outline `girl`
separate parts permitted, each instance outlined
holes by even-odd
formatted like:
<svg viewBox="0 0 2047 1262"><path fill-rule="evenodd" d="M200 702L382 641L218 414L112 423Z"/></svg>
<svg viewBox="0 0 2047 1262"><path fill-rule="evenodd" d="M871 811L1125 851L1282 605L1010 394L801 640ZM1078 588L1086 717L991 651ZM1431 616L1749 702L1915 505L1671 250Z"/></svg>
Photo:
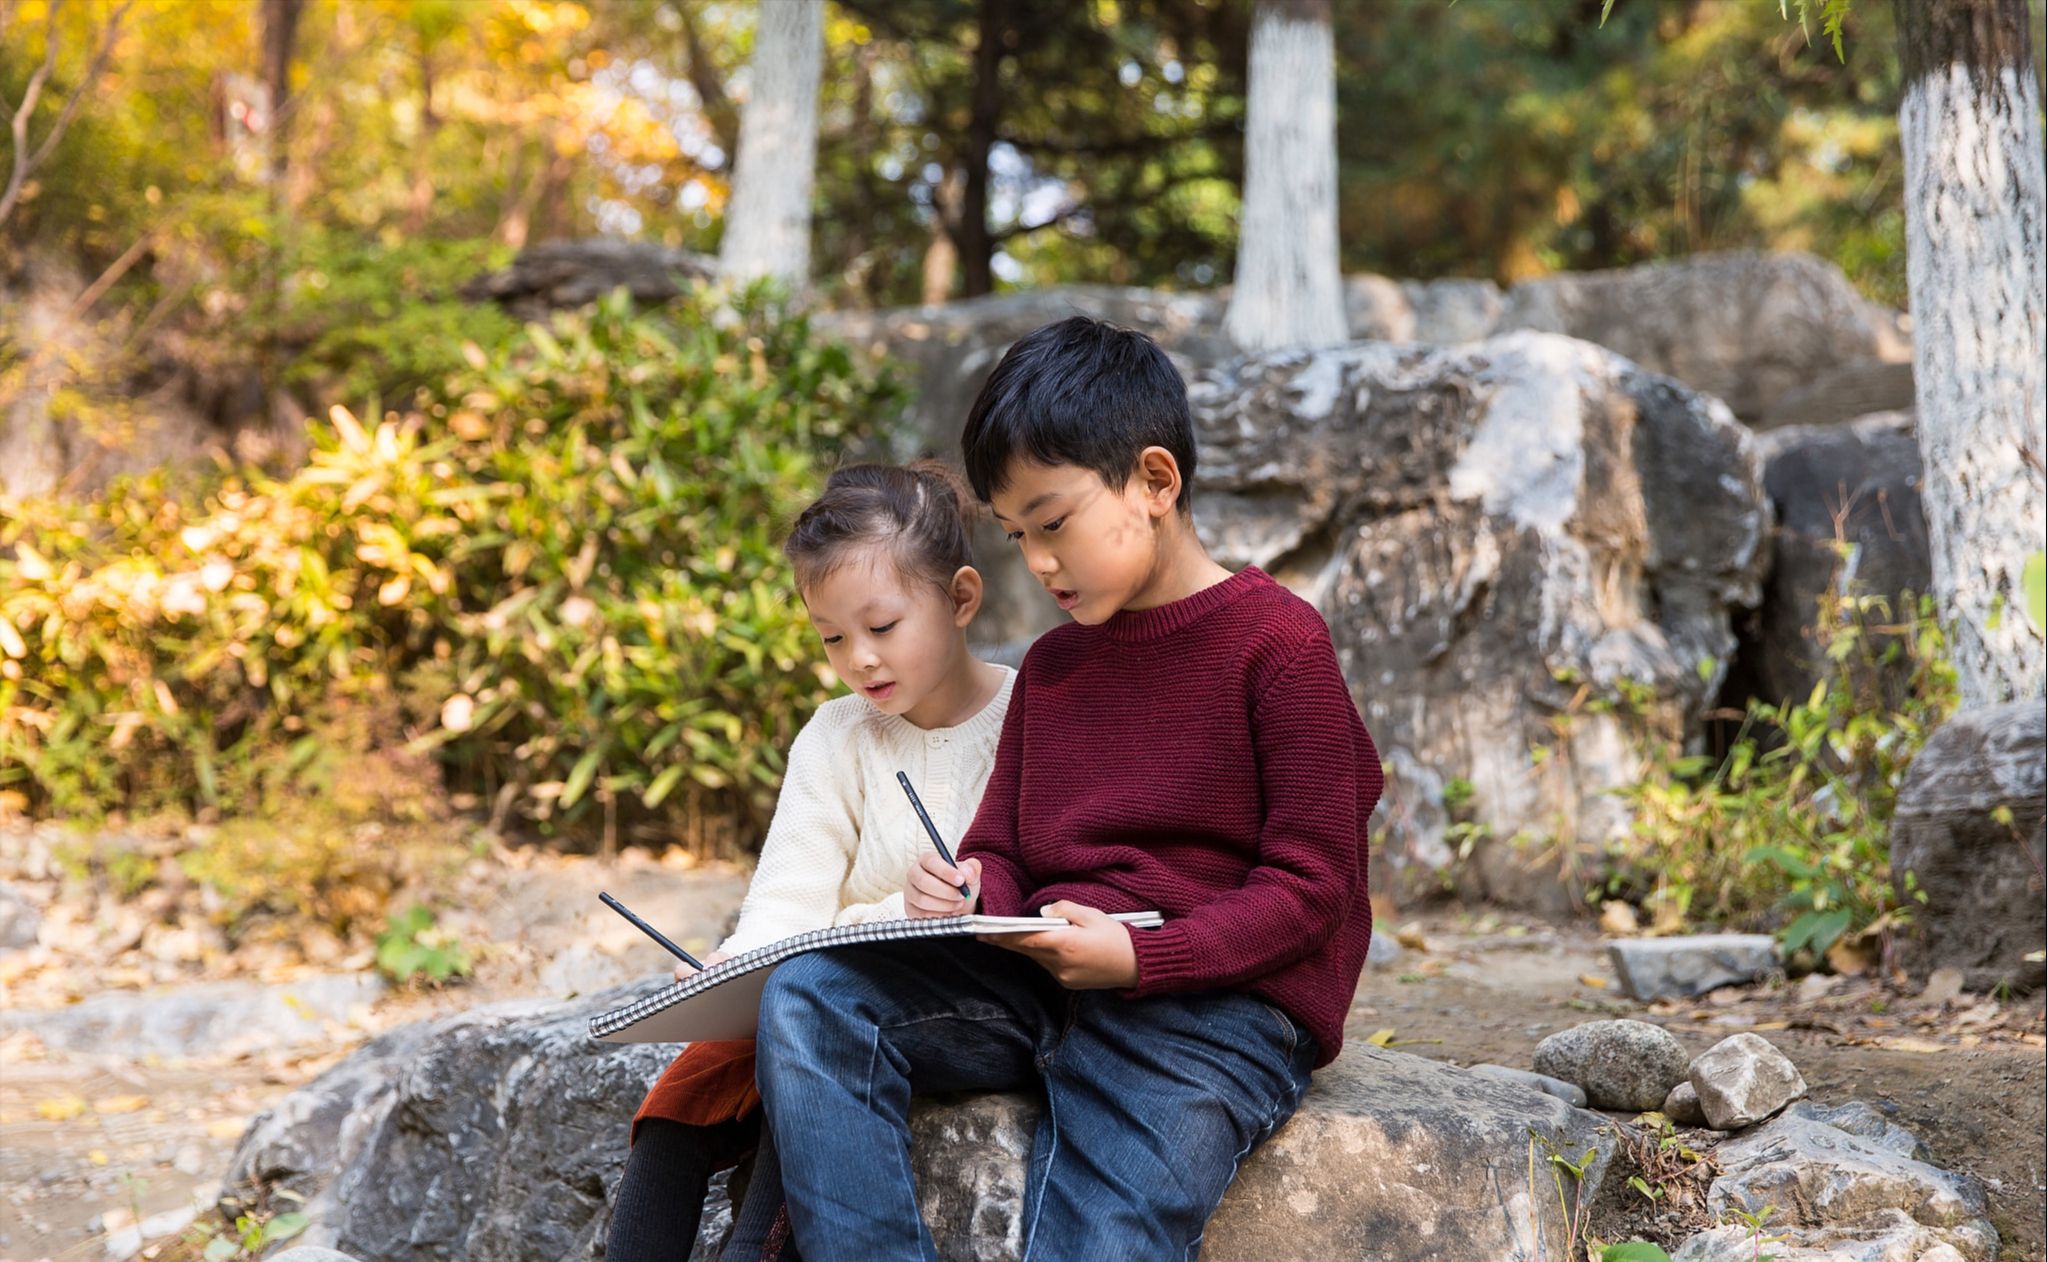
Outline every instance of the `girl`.
<svg viewBox="0 0 2047 1262"><path fill-rule="evenodd" d="M823 494L798 517L785 547L803 601L834 671L854 692L821 705L791 745L782 789L737 926L706 965L813 928L904 916L904 873L930 843L894 775L906 771L941 834L957 838L971 823L991 768L1016 672L971 657L964 633L982 604L982 578L972 566L966 522L976 503L956 475L936 460L906 466L856 465L832 473ZM695 1043L685 1048L648 1094L633 1122L629 1158L616 1195L606 1257L624 1261L685 1256L694 1242L709 1176L737 1162L761 1134L751 1042ZM749 1205L739 1234L770 1232L777 1204ZM779 1202L779 1187L764 1151L755 1185Z"/></svg>

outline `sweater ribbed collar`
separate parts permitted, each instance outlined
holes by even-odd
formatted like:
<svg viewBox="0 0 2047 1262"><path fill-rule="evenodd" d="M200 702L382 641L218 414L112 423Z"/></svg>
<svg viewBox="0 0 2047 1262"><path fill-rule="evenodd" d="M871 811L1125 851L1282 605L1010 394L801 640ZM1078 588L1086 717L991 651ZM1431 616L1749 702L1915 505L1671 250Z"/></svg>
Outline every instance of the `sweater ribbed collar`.
<svg viewBox="0 0 2047 1262"><path fill-rule="evenodd" d="M1154 640L1187 628L1211 613L1232 604L1254 590L1274 582L1260 567L1251 565L1221 581L1179 600L1141 610L1120 610L1099 625L1100 633L1117 642L1134 642Z"/></svg>

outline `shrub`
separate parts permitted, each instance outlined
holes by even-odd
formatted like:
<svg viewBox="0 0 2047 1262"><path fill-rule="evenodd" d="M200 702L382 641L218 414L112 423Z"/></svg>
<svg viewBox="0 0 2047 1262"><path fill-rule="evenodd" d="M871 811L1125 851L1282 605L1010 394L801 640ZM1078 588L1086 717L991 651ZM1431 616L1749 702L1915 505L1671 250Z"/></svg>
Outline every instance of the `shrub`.
<svg viewBox="0 0 2047 1262"><path fill-rule="evenodd" d="M464 783L547 828L640 823L672 832L703 810L734 816L734 839L756 836L782 770L780 750L828 691L776 541L846 434L883 425L898 398L896 385L812 334L768 293L701 290L659 309L636 313L622 293L493 353L470 344L466 370L412 413L361 422L342 408L312 427L309 462L287 478L236 472L200 496L169 495L160 479L130 480L83 508L33 501L0 514L0 792L29 810L78 815L165 807L252 810L317 767L337 713L388 709Z"/></svg>

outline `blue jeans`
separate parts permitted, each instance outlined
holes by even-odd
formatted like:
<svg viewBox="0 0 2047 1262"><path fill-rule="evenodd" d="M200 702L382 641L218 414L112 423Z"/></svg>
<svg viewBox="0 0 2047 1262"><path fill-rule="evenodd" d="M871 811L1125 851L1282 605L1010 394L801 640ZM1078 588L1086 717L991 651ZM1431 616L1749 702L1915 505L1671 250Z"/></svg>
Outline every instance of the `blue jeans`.
<svg viewBox="0 0 2047 1262"><path fill-rule="evenodd" d="M1308 1085L1316 1042L1289 1014L1250 995L1220 991L1127 1000L1110 991L1067 991L1027 957L970 940L881 944L816 953L785 963L769 981L761 1006L757 1070L797 1245L806 1261L938 1258L911 1183L907 1118L912 1092L1044 1087L1047 1103L1034 1138L1023 1206L1023 1258L1194 1258L1206 1223L1245 1156L1293 1115Z"/></svg>

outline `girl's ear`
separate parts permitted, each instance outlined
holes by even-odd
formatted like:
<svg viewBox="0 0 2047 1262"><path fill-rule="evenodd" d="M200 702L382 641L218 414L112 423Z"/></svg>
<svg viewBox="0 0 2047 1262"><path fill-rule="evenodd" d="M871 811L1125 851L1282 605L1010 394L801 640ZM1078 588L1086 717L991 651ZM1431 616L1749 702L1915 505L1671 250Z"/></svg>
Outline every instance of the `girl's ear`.
<svg viewBox="0 0 2047 1262"><path fill-rule="evenodd" d="M984 594L983 578L973 566L962 566L953 574L948 593L953 605L953 620L956 627L963 629L969 625L980 609Z"/></svg>
<svg viewBox="0 0 2047 1262"><path fill-rule="evenodd" d="M1139 454L1136 473L1146 504L1154 516L1167 516L1175 510L1182 483L1176 459L1166 448L1150 445Z"/></svg>

